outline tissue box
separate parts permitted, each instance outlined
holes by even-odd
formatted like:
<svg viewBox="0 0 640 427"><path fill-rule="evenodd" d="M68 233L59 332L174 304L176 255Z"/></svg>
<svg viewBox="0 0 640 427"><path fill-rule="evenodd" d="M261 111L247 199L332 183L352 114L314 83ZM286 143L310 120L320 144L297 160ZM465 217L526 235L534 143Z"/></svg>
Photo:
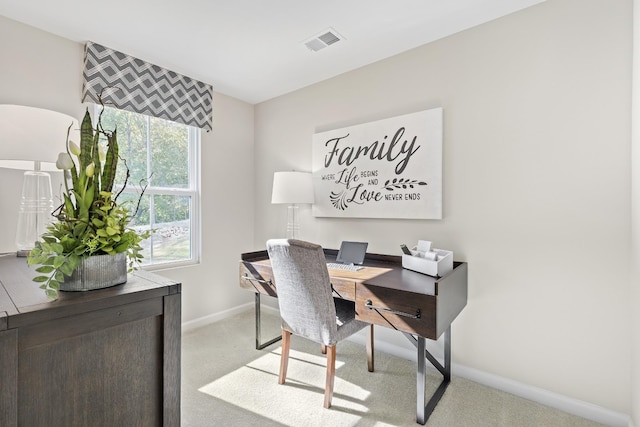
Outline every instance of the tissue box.
<svg viewBox="0 0 640 427"><path fill-rule="evenodd" d="M441 277L453 270L453 252L435 248L431 250L437 253L439 259L433 260L417 256L403 254L402 259L402 264L403 268L432 276L437 276Z"/></svg>

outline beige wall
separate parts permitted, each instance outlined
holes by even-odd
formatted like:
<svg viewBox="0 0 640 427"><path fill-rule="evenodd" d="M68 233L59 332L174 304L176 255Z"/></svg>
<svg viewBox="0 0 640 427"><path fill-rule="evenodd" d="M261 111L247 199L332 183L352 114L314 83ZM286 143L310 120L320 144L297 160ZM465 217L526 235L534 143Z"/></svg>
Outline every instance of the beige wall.
<svg viewBox="0 0 640 427"><path fill-rule="evenodd" d="M253 295L238 287L238 268L239 254L251 249L252 244L254 215L253 130L254 109L252 105L215 92L214 97L214 125L211 133L202 132L201 157L201 179L202 261L198 266L159 271L162 275L183 283L183 322L194 321L253 301Z"/></svg>
<svg viewBox="0 0 640 427"><path fill-rule="evenodd" d="M422 238L454 251L456 259L469 262L469 304L453 325L453 362L617 411L630 413L630 320L628 264L631 226L630 179L631 0L551 0L536 6L377 63L260 104L256 105L256 210L256 248L285 231L285 207L270 204L272 173L281 170L310 170L312 133L440 106L444 108L444 219L440 221L312 218L309 207L302 210L301 237L335 248L345 239L369 240L369 251L399 254L399 244Z"/></svg>
<svg viewBox="0 0 640 427"><path fill-rule="evenodd" d="M634 321L632 332L632 392L631 396L632 408L632 417L636 426L640 426L640 264L637 260L640 256L640 0L634 0L634 30L633 39L634 43L633 52L633 93L632 126L632 233L631 286L631 302Z"/></svg>
<svg viewBox="0 0 640 427"><path fill-rule="evenodd" d="M214 92L214 129L211 133L202 132L201 162L202 166L202 198L201 205L202 227L202 264L194 266L161 271L159 273L183 283L183 322L211 315L251 301L251 295L237 287L237 269L238 255L252 245L254 208L253 197L253 105ZM19 104L51 109L81 118L85 106L80 102L83 60L83 44L58 37L0 16L0 104ZM20 191L21 174L0 169L0 198L2 205L0 212L0 223L15 224ZM15 251L13 244L14 231L13 227L1 227L0 232L0 252ZM12 141L0 141L3 145Z"/></svg>

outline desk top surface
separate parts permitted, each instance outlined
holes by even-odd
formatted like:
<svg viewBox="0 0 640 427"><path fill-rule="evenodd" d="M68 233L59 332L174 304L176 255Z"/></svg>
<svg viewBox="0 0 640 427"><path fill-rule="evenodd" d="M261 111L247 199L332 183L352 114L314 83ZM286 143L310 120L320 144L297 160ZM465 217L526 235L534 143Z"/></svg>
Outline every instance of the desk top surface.
<svg viewBox="0 0 640 427"><path fill-rule="evenodd" d="M356 271L329 269L331 279L344 279L373 286L377 286L422 294L436 295L438 283L444 280L458 269L466 269L466 262L454 262L454 270L443 277L435 277L402 268L402 257L396 256L367 253L363 265L363 269ZM267 266L271 266L266 250L242 254L242 261ZM324 249L327 262L334 262L338 250Z"/></svg>

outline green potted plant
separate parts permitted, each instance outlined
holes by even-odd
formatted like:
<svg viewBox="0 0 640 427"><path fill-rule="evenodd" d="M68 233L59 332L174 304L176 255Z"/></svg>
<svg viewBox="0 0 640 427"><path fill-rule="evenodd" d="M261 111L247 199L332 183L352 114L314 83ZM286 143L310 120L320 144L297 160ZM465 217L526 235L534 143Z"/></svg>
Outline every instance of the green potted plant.
<svg viewBox="0 0 640 427"><path fill-rule="evenodd" d="M80 146L70 140L67 133L66 151L59 154L56 166L64 172L64 191L62 195L62 203L52 214L57 220L51 223L27 258L28 265L40 265L36 270L39 274L34 279L51 299L57 298L59 290L85 290L109 286L125 282L127 271L131 271L142 259L140 242L150 236L150 232L139 233L127 225L138 210L144 187L132 214L126 202L118 205L117 200L122 190L114 195L114 184L119 155L116 130L110 131L103 129L99 116L94 130L91 117L87 109L80 130ZM90 273L86 273L84 264L91 260L99 260L98 256L103 256L97 265L101 270L113 268L118 271L105 279L101 272L92 284L79 285ZM124 188L130 175L127 168Z"/></svg>

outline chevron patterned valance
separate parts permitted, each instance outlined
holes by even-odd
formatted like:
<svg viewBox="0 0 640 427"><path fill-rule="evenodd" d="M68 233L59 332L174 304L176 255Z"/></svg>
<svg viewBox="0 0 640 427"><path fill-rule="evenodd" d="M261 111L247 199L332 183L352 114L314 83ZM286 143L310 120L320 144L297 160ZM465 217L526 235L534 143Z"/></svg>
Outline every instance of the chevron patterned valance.
<svg viewBox="0 0 640 427"><path fill-rule="evenodd" d="M88 42L85 47L85 57L82 101L92 101L99 104L98 96L104 87L111 87L102 92L103 103L122 109L182 123L210 131L212 127L212 86L92 42Z"/></svg>

